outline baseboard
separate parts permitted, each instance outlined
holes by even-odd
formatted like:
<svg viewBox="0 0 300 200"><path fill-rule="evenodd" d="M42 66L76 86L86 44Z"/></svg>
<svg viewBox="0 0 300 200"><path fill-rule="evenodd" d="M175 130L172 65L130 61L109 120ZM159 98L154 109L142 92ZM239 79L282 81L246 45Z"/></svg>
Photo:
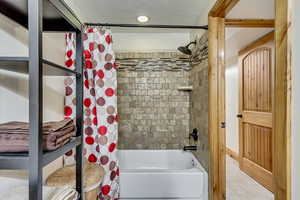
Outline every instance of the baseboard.
<svg viewBox="0 0 300 200"><path fill-rule="evenodd" d="M232 158L238 162L239 162L239 154L233 151L228 148L226 148L226 151L227 155L228 155Z"/></svg>

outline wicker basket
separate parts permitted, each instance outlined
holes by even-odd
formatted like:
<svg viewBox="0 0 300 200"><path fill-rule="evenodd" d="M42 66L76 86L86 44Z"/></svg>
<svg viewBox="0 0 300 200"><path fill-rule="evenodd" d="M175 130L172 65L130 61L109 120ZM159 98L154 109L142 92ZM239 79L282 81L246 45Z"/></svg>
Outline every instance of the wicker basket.
<svg viewBox="0 0 300 200"><path fill-rule="evenodd" d="M83 183L84 187L85 199L88 200L96 200L97 198L97 194L98 194L101 182L104 175L104 169L100 166L97 164L91 163L87 161L85 161L84 168L84 181ZM49 176L46 181L46 185L51 186L63 186L68 185L74 187L75 187L75 165L70 165L59 169Z"/></svg>

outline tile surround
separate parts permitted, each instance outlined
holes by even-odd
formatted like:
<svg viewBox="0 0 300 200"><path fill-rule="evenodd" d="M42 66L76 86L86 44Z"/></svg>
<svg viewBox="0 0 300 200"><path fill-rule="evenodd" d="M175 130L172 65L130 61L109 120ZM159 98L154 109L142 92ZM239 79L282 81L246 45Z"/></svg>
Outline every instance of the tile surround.
<svg viewBox="0 0 300 200"><path fill-rule="evenodd" d="M180 86L185 86L189 85L190 77L190 72L187 66L189 66L188 60L179 57L180 55L176 53L147 53L123 53L117 55L117 62L119 63L118 78L118 110L120 119L119 130L119 149L181 149L184 145L188 144L188 136L190 125L190 93L176 90Z"/></svg>
<svg viewBox="0 0 300 200"><path fill-rule="evenodd" d="M176 52L162 53L117 53L116 56L119 64L118 77L118 106L120 119L119 132L119 149L180 149L185 145L195 145L188 142L188 135L193 128L197 128L199 132L198 150L194 153L207 171L209 162L208 141L208 66L207 51L208 39L206 33L198 41L197 45L193 50L193 59L192 63L186 56ZM193 85L193 92L179 91L176 89L180 86L188 86Z"/></svg>
<svg viewBox="0 0 300 200"><path fill-rule="evenodd" d="M209 159L208 126L208 66L207 51L200 54L197 62L193 63L193 66L191 72L191 83L193 87L193 92L192 90L190 100L191 106L191 128L197 128L199 132L199 140L197 144L198 148L197 152L194 152L194 154L198 159L206 170L208 171L209 165ZM208 40L207 34L204 34L199 40L196 47L193 52L198 55L199 55L199 50L203 49L207 50Z"/></svg>

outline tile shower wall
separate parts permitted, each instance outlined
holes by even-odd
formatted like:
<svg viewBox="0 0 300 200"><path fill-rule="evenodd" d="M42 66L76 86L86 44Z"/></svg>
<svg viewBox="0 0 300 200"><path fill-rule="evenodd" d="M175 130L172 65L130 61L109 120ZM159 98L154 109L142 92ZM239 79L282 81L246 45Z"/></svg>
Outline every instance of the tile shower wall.
<svg viewBox="0 0 300 200"><path fill-rule="evenodd" d="M124 53L116 55L119 63L118 80L118 110L120 119L119 130L119 149L179 149L188 143L188 136L190 125L190 93L176 90L180 86L185 86L189 85L190 75L190 65L186 59L180 59L176 53Z"/></svg>
<svg viewBox="0 0 300 200"><path fill-rule="evenodd" d="M197 128L199 132L198 150L194 153L205 169L208 171L209 158L208 127L208 64L207 53L208 41L207 34L204 34L200 39L197 46L194 50L194 54L200 55L197 63L193 63L192 67L191 76L191 82L193 86L193 90L191 94L191 128Z"/></svg>

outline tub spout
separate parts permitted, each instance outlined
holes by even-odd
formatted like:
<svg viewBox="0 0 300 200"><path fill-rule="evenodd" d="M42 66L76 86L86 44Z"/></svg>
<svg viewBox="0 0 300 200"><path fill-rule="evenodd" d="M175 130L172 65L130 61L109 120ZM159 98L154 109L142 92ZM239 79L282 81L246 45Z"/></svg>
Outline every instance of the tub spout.
<svg viewBox="0 0 300 200"><path fill-rule="evenodd" d="M184 146L183 149L183 151L197 151L197 146Z"/></svg>

